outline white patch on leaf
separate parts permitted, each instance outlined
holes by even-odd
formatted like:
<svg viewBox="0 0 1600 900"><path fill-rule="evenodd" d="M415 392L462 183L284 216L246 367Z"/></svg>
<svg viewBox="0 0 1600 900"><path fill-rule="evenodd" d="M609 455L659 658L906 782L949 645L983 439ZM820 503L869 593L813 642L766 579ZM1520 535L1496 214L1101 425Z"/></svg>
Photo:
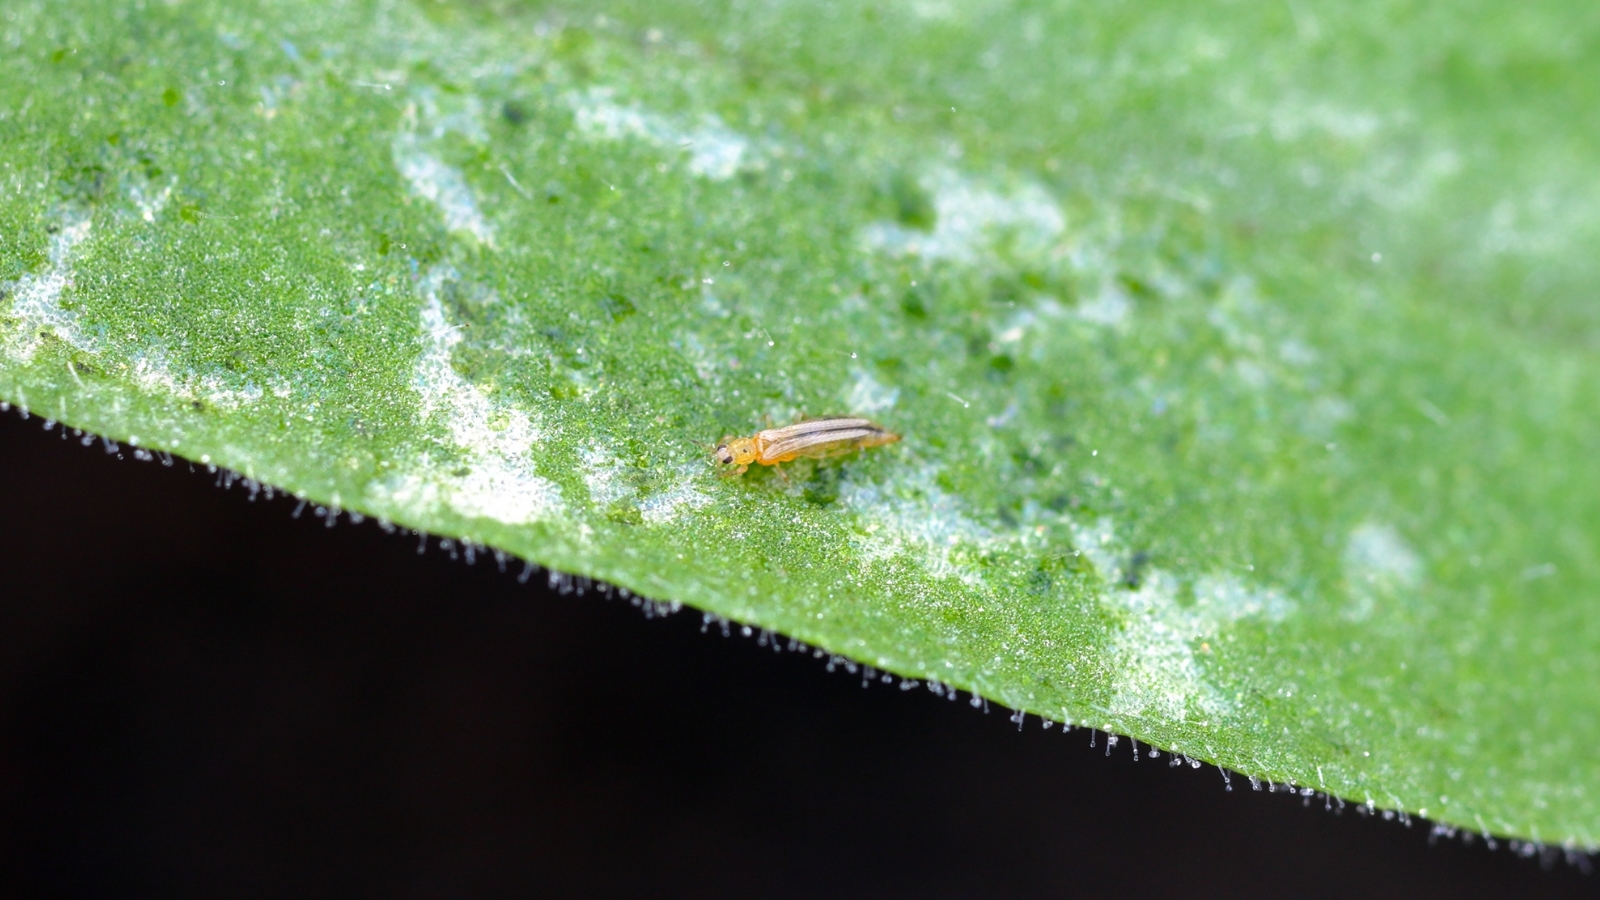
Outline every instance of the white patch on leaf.
<svg viewBox="0 0 1600 900"><path fill-rule="evenodd" d="M1082 320L1093 324L1116 328L1125 323L1132 309L1132 303L1125 288L1115 279L1106 279L1099 291L1077 304L1072 311Z"/></svg>
<svg viewBox="0 0 1600 900"><path fill-rule="evenodd" d="M579 452L582 463L581 476L589 491L591 500L597 507L606 508L632 494L634 489L622 478L621 465L609 448L602 446L590 446Z"/></svg>
<svg viewBox="0 0 1600 900"><path fill-rule="evenodd" d="M486 246L495 246L493 229L480 213L475 197L461 172L422 149L415 135L404 132L395 138L392 147L393 160L397 168L406 179L414 193L435 205L442 214L448 231L469 233Z"/></svg>
<svg viewBox="0 0 1600 900"><path fill-rule="evenodd" d="M676 520L685 512L703 507L713 502L712 497L700 491L697 485L704 477L704 466L687 465L679 468L676 479L667 489L645 499L639 506L643 520L650 525L668 524Z"/></svg>
<svg viewBox="0 0 1600 900"><path fill-rule="evenodd" d="M1371 112L1343 109L1324 103L1286 102L1274 106L1268 114L1268 127L1274 139L1283 142L1297 141L1312 135L1325 135L1345 142L1360 143L1370 140L1385 125L1384 118Z"/></svg>
<svg viewBox="0 0 1600 900"><path fill-rule="evenodd" d="M1283 621L1294 609L1294 602L1275 589L1252 587L1232 574L1209 574L1198 579L1194 586L1195 603L1193 610L1197 617L1208 622L1222 624L1230 623L1246 618L1261 618L1270 622Z"/></svg>
<svg viewBox="0 0 1600 900"><path fill-rule="evenodd" d="M923 19L938 20L950 20L955 18L956 14L955 4L946 0L911 0L908 7L913 16Z"/></svg>
<svg viewBox="0 0 1600 900"><path fill-rule="evenodd" d="M70 210L63 213L50 243L48 268L42 273L21 278L11 289L13 300L10 316L16 324L4 341L6 355L24 364L32 360L47 333L78 350L98 356L114 348L97 330L83 328L76 312L61 306L63 292L73 284L73 269L92 230L92 219L86 211ZM123 343L117 349L121 358L108 363L144 392L229 409L255 404L269 393L278 398L289 397L293 387L281 377L269 379L265 386L247 378L184 371L173 365L157 346ZM128 189L142 221L151 221L164 209L171 185L150 198L137 185ZM137 342L140 336L130 333L128 341Z"/></svg>
<svg viewBox="0 0 1600 900"><path fill-rule="evenodd" d="M719 384L721 380L721 370L726 364L726 360L711 351L699 335L692 332L680 331L669 342L669 346L678 351L694 370L697 378L702 382L708 384Z"/></svg>
<svg viewBox="0 0 1600 900"><path fill-rule="evenodd" d="M1255 587L1228 573L1214 573L1200 577L1193 585L1194 603L1186 605L1179 602L1180 583L1173 575L1159 569L1137 569L1128 550L1117 541L1109 519L1100 519L1093 527L1073 525L1075 547L1093 563L1108 586L1103 601L1123 613L1123 625L1114 637L1111 650L1116 673L1109 713L1129 717L1156 715L1168 721L1183 721L1193 714L1218 717L1232 712L1234 703L1208 677L1202 657L1228 627L1246 618L1279 623L1295 610L1293 602L1275 589ZM1137 587L1127 587L1127 581L1136 575Z"/></svg>
<svg viewBox="0 0 1600 900"><path fill-rule="evenodd" d="M970 264L994 248L997 238L1012 235L1017 252L1034 255L1048 250L1065 231L1066 223L1058 203L1046 190L1035 184L1023 182L1004 194L951 171L942 171L921 180L932 201L936 216L932 231L923 231L892 222L879 222L868 226L861 235L868 248L896 255L913 255L932 260L946 260Z"/></svg>
<svg viewBox="0 0 1600 900"><path fill-rule="evenodd" d="M750 141L727 126L716 115L704 114L696 124L688 125L666 116L646 111L636 104L623 105L614 100L614 89L594 88L586 91L569 93L565 98L573 113L577 129L588 138L614 141L628 139L641 140L659 147L687 152L687 167L692 174L712 180L726 180L738 172L751 155Z"/></svg>
<svg viewBox="0 0 1600 900"><path fill-rule="evenodd" d="M1366 618L1374 611L1379 595L1417 587L1421 582L1423 566L1422 561L1393 526L1378 522L1365 522L1352 530L1348 539L1343 558L1345 576L1351 591L1352 606L1346 612L1347 616L1358 621Z"/></svg>
<svg viewBox="0 0 1600 900"><path fill-rule="evenodd" d="M1122 718L1155 714L1169 721L1184 721L1192 710L1212 716L1225 712L1229 706L1219 690L1205 678L1205 674L1195 655L1195 641L1212 636L1213 624L1177 604L1178 583L1166 572L1154 571L1145 574L1136 590L1109 592L1128 616L1113 641L1115 668L1114 694L1108 711Z"/></svg>
<svg viewBox="0 0 1600 900"><path fill-rule="evenodd" d="M8 342L7 355L21 362L30 361L42 342L42 334L47 331L72 346L84 350L91 350L90 340L80 331L77 314L61 306L62 293L73 284L73 268L92 230L92 219L86 211L70 210L64 213L57 231L51 236L47 267L41 274L25 276L13 285L11 315L16 324Z"/></svg>
<svg viewBox="0 0 1600 900"><path fill-rule="evenodd" d="M127 189L128 195L138 209L140 220L150 224L165 210L177 182L174 178L158 190L146 181L137 181L129 184Z"/></svg>
<svg viewBox="0 0 1600 900"><path fill-rule="evenodd" d="M959 499L936 485L932 471L925 468L918 473L886 484L844 480L839 487L838 503L855 514L859 523L857 544L864 560L886 559L907 555L919 561L930 576L956 578L971 586L982 586L981 573L961 562L962 551L977 549L994 538L994 532L967 516Z"/></svg>
<svg viewBox="0 0 1600 900"><path fill-rule="evenodd" d="M1322 395L1315 398L1305 409L1302 416L1301 429L1307 435L1319 440L1326 440L1333 436L1338 427L1355 416L1355 409L1347 400L1335 395Z"/></svg>
<svg viewBox="0 0 1600 900"><path fill-rule="evenodd" d="M864 370L857 369L848 388L844 393L845 415L866 415L875 414L890 409L896 404L900 392L898 388L890 388L880 383Z"/></svg>
<svg viewBox="0 0 1600 900"><path fill-rule="evenodd" d="M280 377L273 377L264 387L251 380L237 377L230 381L218 375L183 374L177 371L158 353L141 353L132 360L130 374L134 383L146 391L172 396L186 401L199 401L210 406L228 409L236 409L252 405L264 399L268 393L280 400L292 395L292 384Z"/></svg>
<svg viewBox="0 0 1600 900"><path fill-rule="evenodd" d="M1353 580L1371 584L1388 581L1400 586L1414 586L1420 581L1421 561L1393 526L1382 523L1367 522L1353 529L1350 535L1344 558L1347 575Z"/></svg>
<svg viewBox="0 0 1600 900"><path fill-rule="evenodd" d="M441 91L432 85L423 84L413 88L414 110L408 110L408 116L413 116L421 129L436 139L454 132L475 145L486 145L490 138L484 123L483 101L475 94L470 92Z"/></svg>
<svg viewBox="0 0 1600 900"><path fill-rule="evenodd" d="M452 348L462 340L458 328L448 322L440 295L445 285L458 277L453 269L443 266L429 270L419 287L424 301L420 319L424 347L415 365L412 384L419 397L422 420L442 424L458 457L449 459L427 457L412 465L413 473L373 486L373 500L422 513L444 506L463 516L488 518L507 524L525 524L546 518L561 507L559 488L538 473L533 448L542 436L527 412L494 398L455 371L451 359Z"/></svg>

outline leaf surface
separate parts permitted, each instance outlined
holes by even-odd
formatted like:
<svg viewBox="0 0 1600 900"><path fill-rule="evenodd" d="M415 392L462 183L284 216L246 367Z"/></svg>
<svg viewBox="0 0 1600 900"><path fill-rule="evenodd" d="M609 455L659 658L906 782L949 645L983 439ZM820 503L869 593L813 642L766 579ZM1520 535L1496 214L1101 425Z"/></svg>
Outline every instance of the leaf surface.
<svg viewBox="0 0 1600 900"><path fill-rule="evenodd" d="M1125 736L1251 775L1478 831L1588 848L1598 833L1600 482L1592 476L1600 387L1595 124L1596 9L1547 5L1083 5L915 0L868 5L651 2L556 6L194 1L180 4L12 3L0 21L0 398L145 453L175 453L326 505L507 553L786 635L882 672ZM718 479L705 445L808 414L881 420L905 440L855 455Z"/></svg>

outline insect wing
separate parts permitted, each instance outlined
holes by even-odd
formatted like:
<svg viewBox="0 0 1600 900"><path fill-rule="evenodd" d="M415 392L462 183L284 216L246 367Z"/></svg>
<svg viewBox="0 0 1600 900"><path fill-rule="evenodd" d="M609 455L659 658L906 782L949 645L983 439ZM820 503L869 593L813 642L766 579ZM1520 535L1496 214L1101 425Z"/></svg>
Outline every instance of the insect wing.
<svg viewBox="0 0 1600 900"><path fill-rule="evenodd" d="M763 430L758 435L768 446L810 436L835 431L859 429L881 430L872 421L862 418L826 418L803 421L785 427Z"/></svg>
<svg viewBox="0 0 1600 900"><path fill-rule="evenodd" d="M763 454L765 458L781 461L801 456L810 457L821 457L847 451L862 446L864 441L884 434L883 430L873 427L851 427L812 432L789 437L780 441L767 443Z"/></svg>

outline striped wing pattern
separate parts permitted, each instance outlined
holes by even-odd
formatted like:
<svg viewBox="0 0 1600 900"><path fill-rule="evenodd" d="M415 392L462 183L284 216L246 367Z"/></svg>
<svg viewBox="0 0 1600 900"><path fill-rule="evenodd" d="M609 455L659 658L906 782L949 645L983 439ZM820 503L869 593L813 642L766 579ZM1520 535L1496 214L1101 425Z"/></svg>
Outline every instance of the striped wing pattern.
<svg viewBox="0 0 1600 900"><path fill-rule="evenodd" d="M759 435L763 442L763 460L784 461L798 457L825 457L857 448L891 442L898 437L865 418L833 418L807 421L782 428L763 430Z"/></svg>

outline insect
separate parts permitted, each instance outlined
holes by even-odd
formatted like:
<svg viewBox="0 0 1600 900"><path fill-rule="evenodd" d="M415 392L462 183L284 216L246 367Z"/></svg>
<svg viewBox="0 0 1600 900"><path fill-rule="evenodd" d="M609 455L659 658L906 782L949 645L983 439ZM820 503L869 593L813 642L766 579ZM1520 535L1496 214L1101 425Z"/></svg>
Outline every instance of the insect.
<svg viewBox="0 0 1600 900"><path fill-rule="evenodd" d="M899 441L902 437L867 419L848 417L832 417L802 421L788 426L763 430L750 437L726 437L715 447L714 454L717 462L732 468L725 471L726 476L742 475L752 463L776 467L780 464L802 457L820 459L844 454L852 451L885 445Z"/></svg>

